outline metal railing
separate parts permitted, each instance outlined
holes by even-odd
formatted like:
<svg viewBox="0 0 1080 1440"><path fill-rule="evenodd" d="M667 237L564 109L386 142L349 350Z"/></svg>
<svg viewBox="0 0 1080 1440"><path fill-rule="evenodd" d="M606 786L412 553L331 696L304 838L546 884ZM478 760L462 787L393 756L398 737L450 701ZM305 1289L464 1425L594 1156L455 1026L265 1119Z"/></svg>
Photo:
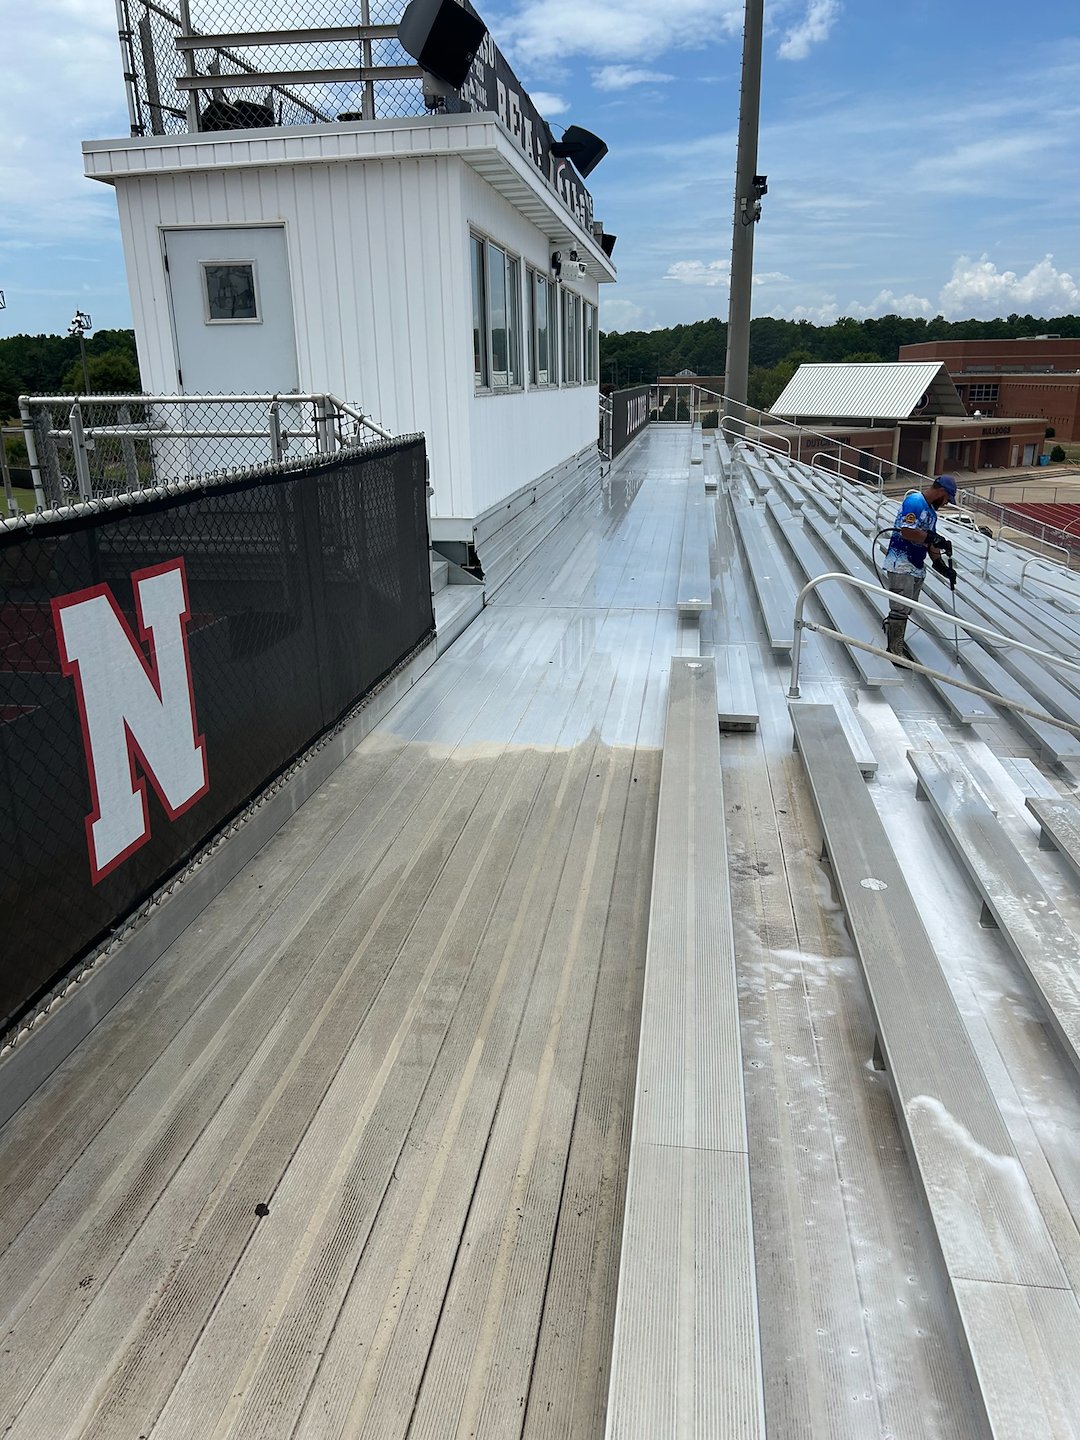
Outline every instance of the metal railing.
<svg viewBox="0 0 1080 1440"><path fill-rule="evenodd" d="M426 114L420 69L397 41L397 27L405 7L404 0L365 0L346 5L339 0L301 0L286 13L270 0L252 0L241 8L229 0L117 0L117 17L132 134L161 135L252 126L305 124Z"/></svg>
<svg viewBox="0 0 1080 1440"><path fill-rule="evenodd" d="M823 583L834 581L893 600L893 593L881 586L843 572L827 572L813 578L804 585L796 600L793 622L793 637L788 698L800 699L799 677L800 673L802 631L809 630L847 645L889 660L895 664L976 695L993 703L1080 736L1080 726L1059 717L1023 704L949 674L893 654L882 647L872 645L821 623L805 619L803 613L807 597ZM995 644L1017 649L1051 666L1058 666L1080 674L1080 663L1045 651L926 603L904 598L904 610L916 611L989 640Z"/></svg>
<svg viewBox="0 0 1080 1440"><path fill-rule="evenodd" d="M602 462L610 463L612 459L612 442L613 408L612 401L605 395L601 393L599 397L599 451Z"/></svg>
<svg viewBox="0 0 1080 1440"><path fill-rule="evenodd" d="M712 397L721 405L734 406L742 412L742 418L733 422L725 415L718 427L730 440L738 436L744 440L747 427L756 433L756 438L747 442L777 454L782 453L777 442L783 440L787 446L787 458L837 478L837 514L842 507L844 482L857 483L864 489L875 489L882 498L887 480L902 481L910 488L921 488L931 478L890 461L887 465L877 455L755 407L725 398L705 387L696 387L697 394ZM970 490L963 490L957 494L956 507L997 520L997 541L1001 540L1004 527L1028 536L1039 544L1063 552L1067 570L1080 550L1080 534L1045 524ZM801 453L803 439L820 443L811 459L803 459ZM877 469L874 485L870 484L864 460L872 462ZM834 462L836 468L830 472L824 469L825 460ZM989 544L984 564L984 575L989 561Z"/></svg>
<svg viewBox="0 0 1080 1440"><path fill-rule="evenodd" d="M1066 558L1065 568L1069 568L1073 555L1080 551L1080 534L1073 533L1070 529L1049 525L1005 504L991 500L976 491L964 490L957 497L957 504L972 513L984 516L997 524L997 533L999 540L1005 527L1038 543L1063 552Z"/></svg>
<svg viewBox="0 0 1080 1440"><path fill-rule="evenodd" d="M37 509L54 509L75 498L89 500L280 461L285 457L331 453L355 444L364 431L386 440L392 434L357 408L331 395L109 395L20 397L19 405Z"/></svg>

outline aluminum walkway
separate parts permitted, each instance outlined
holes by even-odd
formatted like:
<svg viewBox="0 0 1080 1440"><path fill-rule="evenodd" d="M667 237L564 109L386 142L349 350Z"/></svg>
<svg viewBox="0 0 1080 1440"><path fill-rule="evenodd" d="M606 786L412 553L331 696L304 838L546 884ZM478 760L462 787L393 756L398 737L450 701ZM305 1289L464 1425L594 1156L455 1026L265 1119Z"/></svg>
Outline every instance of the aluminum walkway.
<svg viewBox="0 0 1080 1440"><path fill-rule="evenodd" d="M679 635L676 598L686 471L619 479L533 558L479 619L0 1133L0 1432L9 1437L164 1437L596 1435L603 1427L640 1008L667 672Z"/></svg>

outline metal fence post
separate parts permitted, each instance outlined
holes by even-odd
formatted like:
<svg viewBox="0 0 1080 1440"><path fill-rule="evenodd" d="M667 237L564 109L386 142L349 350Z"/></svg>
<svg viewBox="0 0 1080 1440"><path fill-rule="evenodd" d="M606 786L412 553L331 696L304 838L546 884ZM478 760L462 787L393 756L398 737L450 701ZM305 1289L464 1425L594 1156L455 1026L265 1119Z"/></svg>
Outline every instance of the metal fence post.
<svg viewBox="0 0 1080 1440"><path fill-rule="evenodd" d="M280 463L283 452L280 419L280 407L276 396L270 405L268 418L270 442L271 458L275 463Z"/></svg>
<svg viewBox="0 0 1080 1440"><path fill-rule="evenodd" d="M77 400L70 410L69 423L74 461L80 497L85 500L92 499L92 485L81 408Z"/></svg>
<svg viewBox="0 0 1080 1440"><path fill-rule="evenodd" d="M134 442L129 435L121 435L121 446L125 476L125 484L129 493L134 492L141 488ZM131 418L129 406L119 406L118 411L118 419L120 426L127 430L131 425Z"/></svg>
<svg viewBox="0 0 1080 1440"><path fill-rule="evenodd" d="M35 495L35 505L40 510L46 508L46 503L36 438L34 418L28 402L28 397L19 396L20 413Z"/></svg>

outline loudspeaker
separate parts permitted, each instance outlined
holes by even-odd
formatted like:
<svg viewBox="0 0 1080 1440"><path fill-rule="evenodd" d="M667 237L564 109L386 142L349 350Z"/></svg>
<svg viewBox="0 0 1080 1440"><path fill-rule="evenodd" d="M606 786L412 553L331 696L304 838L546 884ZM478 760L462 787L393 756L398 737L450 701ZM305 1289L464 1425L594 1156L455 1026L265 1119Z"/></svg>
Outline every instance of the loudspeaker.
<svg viewBox="0 0 1080 1440"><path fill-rule="evenodd" d="M407 53L412 56L423 69L457 90L464 84L476 54L487 32L482 21L453 0L410 0L398 26L398 40Z"/></svg>
<svg viewBox="0 0 1080 1440"><path fill-rule="evenodd" d="M570 158L581 177L587 177L608 152L608 147L598 136L578 126L572 125L565 130L561 140L551 146L551 153L558 158Z"/></svg>
<svg viewBox="0 0 1080 1440"><path fill-rule="evenodd" d="M276 122L272 106L244 100L233 102L211 100L202 109L200 117L200 130L208 132L274 126Z"/></svg>
<svg viewBox="0 0 1080 1440"><path fill-rule="evenodd" d="M610 258L612 254L617 238L614 234L604 232L601 234L600 241L601 247L606 256Z"/></svg>

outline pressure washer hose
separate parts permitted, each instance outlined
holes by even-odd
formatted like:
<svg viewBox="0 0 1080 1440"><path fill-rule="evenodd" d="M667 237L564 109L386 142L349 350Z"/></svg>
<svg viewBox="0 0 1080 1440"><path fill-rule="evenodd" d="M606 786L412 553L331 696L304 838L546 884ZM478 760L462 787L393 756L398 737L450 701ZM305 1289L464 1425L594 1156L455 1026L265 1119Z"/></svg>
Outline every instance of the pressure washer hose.
<svg viewBox="0 0 1080 1440"><path fill-rule="evenodd" d="M878 561L876 546L878 542L883 536L892 534L896 530L896 525L890 525L881 529L874 535L871 546L871 555L879 585L884 589L888 589ZM955 597L955 581L950 586L951 606L954 619L954 661L958 664L960 659L959 648L959 631ZM955 557L952 557L953 568L955 573ZM919 622L915 620L917 627Z"/></svg>

